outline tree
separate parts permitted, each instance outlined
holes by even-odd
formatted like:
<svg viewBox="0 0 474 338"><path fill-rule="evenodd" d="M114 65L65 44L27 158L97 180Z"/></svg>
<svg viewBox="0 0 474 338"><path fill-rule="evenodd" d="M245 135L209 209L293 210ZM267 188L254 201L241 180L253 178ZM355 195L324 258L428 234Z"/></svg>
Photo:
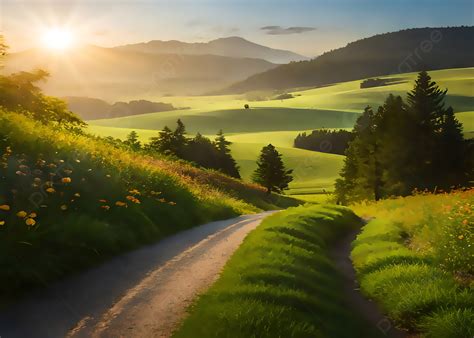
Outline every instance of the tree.
<svg viewBox="0 0 474 338"><path fill-rule="evenodd" d="M270 144L262 148L261 153L257 162L257 168L252 177L254 182L264 186L269 194L273 191L279 193L288 188L288 184L293 180L292 174L293 170L286 170L280 154L273 145Z"/></svg>
<svg viewBox="0 0 474 338"><path fill-rule="evenodd" d="M231 151L229 147L232 143L227 141L221 129L218 133L214 143L217 150L217 154L218 156L217 161L221 171L233 177L237 178L241 178L237 164L233 157L231 155Z"/></svg>
<svg viewBox="0 0 474 338"><path fill-rule="evenodd" d="M68 129L80 129L86 125L80 118L69 110L66 103L60 99L44 95L41 90L36 84L37 82L44 81L48 78L49 74L43 70L37 70L32 72L21 72L12 74L8 76L0 76L0 106L12 111L26 115L45 124L55 124Z"/></svg>
<svg viewBox="0 0 474 338"><path fill-rule="evenodd" d="M135 151L137 151L141 149L141 143L138 139L138 135L136 131L131 131L127 136L126 141L125 139L124 144L132 150Z"/></svg>
<svg viewBox="0 0 474 338"><path fill-rule="evenodd" d="M150 143L146 146L147 150L154 152L159 152L165 154L172 154L173 138L173 131L169 127L165 126L159 133L159 136L150 138Z"/></svg>
<svg viewBox="0 0 474 338"><path fill-rule="evenodd" d="M182 119L178 119L177 122L177 126L174 132L173 131L173 136L171 142L171 152L175 155L179 157L182 157L184 153L187 142L186 134L186 130L184 124L181 120Z"/></svg>
<svg viewBox="0 0 474 338"><path fill-rule="evenodd" d="M421 72L412 91L408 95L408 101L406 105L400 96L389 95L376 114L368 107L357 121L354 130L355 138L349 144L341 176L336 183L336 195L339 201L343 203L365 199L376 199L396 195L408 195L415 189L428 189L432 191L439 189L448 190L455 186L469 186L473 176L473 142L463 140L461 123L457 120L452 107L444 108L444 98L447 91L439 89L426 72Z"/></svg>

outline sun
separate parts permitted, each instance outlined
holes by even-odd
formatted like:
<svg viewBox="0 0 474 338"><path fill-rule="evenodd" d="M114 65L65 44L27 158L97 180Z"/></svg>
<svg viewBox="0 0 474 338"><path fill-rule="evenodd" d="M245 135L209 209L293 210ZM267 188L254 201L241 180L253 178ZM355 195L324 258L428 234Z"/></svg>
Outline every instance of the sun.
<svg viewBox="0 0 474 338"><path fill-rule="evenodd" d="M60 51L65 50L69 48L73 45L74 39L72 32L66 29L62 28L52 28L44 31L42 38L43 46L46 48Z"/></svg>

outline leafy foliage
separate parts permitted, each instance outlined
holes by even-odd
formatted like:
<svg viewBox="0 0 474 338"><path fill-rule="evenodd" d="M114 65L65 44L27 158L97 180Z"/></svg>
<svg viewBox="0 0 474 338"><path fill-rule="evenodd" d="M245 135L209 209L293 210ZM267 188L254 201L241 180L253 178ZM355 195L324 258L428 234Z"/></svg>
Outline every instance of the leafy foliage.
<svg viewBox="0 0 474 338"><path fill-rule="evenodd" d="M257 168L253 175L253 181L265 187L268 193L274 191L279 193L288 188L288 184L293 180L292 174L293 170L286 170L280 154L273 145L270 144L262 148L261 153L257 162Z"/></svg>
<svg viewBox="0 0 474 338"><path fill-rule="evenodd" d="M8 110L17 112L29 116L43 123L48 123L71 129L82 128L86 124L77 116L69 111L65 102L56 98L44 95L35 83L46 80L49 75L45 70L37 70L32 72L21 72L12 74L8 76L0 76L0 106Z"/></svg>

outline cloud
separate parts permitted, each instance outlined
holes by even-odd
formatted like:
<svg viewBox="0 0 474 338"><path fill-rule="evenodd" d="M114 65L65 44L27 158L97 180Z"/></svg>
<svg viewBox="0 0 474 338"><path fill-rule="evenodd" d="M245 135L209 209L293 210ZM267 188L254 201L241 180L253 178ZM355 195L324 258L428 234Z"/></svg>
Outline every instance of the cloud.
<svg viewBox="0 0 474 338"><path fill-rule="evenodd" d="M316 28L312 27L290 27L286 28L279 26L265 26L260 28L261 30L266 31L266 34L271 35L282 35L295 34L299 34L307 32L316 30Z"/></svg>

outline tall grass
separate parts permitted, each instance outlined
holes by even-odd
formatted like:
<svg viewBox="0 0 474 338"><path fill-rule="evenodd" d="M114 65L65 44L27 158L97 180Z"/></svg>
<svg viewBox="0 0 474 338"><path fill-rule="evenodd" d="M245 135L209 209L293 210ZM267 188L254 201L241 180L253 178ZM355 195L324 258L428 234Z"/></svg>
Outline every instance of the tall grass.
<svg viewBox="0 0 474 338"><path fill-rule="evenodd" d="M363 217L377 217L368 223L353 244L352 259L358 273L362 290L367 296L378 301L394 321L403 327L430 337L472 337L474 333L474 236L474 189L447 194L424 194L353 206L354 210Z"/></svg>
<svg viewBox="0 0 474 338"><path fill-rule="evenodd" d="M176 333L174 337L338 337L369 337L375 334L367 329L352 309L348 308L343 295L340 277L328 255L328 247L337 237L360 224L360 220L346 208L334 206L310 206L292 208L265 219L257 229L251 232L227 264L218 281L192 306L190 315Z"/></svg>
<svg viewBox="0 0 474 338"><path fill-rule="evenodd" d="M274 203L294 203L291 199L277 198L265 198L265 191L257 186L244 184L215 172L198 170L184 163L177 163L164 159L157 159L115 148L103 141L84 135L73 134L37 123L24 116L0 111L0 299L45 284L64 275L98 262L110 256L156 240L171 233L212 220L227 218L240 214L256 212L262 208L278 208Z"/></svg>

